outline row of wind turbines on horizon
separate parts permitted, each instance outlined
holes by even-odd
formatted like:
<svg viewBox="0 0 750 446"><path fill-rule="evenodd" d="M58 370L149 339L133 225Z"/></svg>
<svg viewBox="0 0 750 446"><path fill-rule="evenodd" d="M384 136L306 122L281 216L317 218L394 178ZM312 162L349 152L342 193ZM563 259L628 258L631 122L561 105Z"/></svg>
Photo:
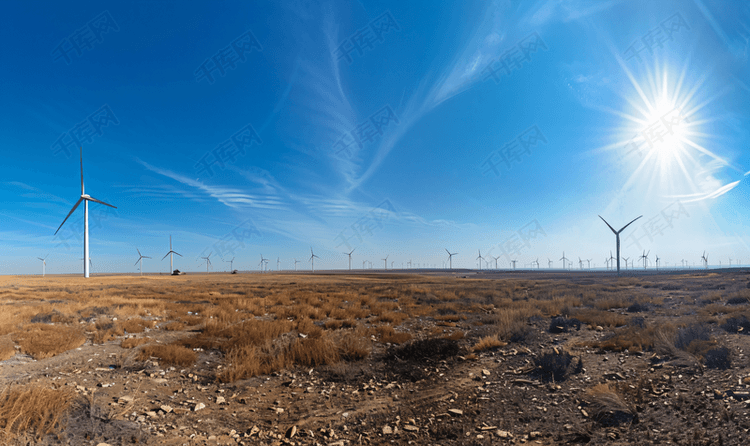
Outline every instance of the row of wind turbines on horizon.
<svg viewBox="0 0 750 446"><path fill-rule="evenodd" d="M84 277L88 278L93 263L89 255L89 239L88 212L89 202L94 202L117 209L115 206L94 198L85 193L83 171L82 150L82 146L80 150L81 194L78 200L55 232L55 236L68 219L82 202L84 206L84 215L83 260ZM611 251L609 257L605 259L607 270L615 270L615 262L618 275L621 269L620 259L624 260L626 270L629 261L633 270L635 259L631 260L627 257L620 257L620 235L628 226L644 216L640 215L617 231L603 217L599 216L616 236L616 258ZM169 252L163 257L162 262L168 255L170 259L170 274L180 273L174 269L174 255L183 256L172 249L172 238L170 234ZM143 259L152 259L148 256L144 256L137 247L136 249L139 257L135 264L139 266L139 271L142 276ZM644 250L638 261L642 260L644 269L648 268L650 252ZM200 257L205 260L200 266L206 265L206 271L210 273L212 252L205 256ZM573 262L565 256L564 251L561 260L563 269L571 269ZM261 272L268 271L268 260L261 253L261 259L259 265ZM453 270L452 259L459 253L452 253L446 248L448 268ZM314 260L320 257L315 254L310 246L310 256L308 260L314 273ZM481 270L483 260L489 270L489 261L478 251L479 270ZM46 262L49 254L43 258L37 257L42 263L42 275L46 275ZM579 258L579 268L583 270L583 262L587 263L588 269L591 269L591 259L583 259ZM344 252L348 257L350 271L352 268L352 255L357 248L353 248L350 252ZM708 269L708 256L704 250L701 260L705 269ZM517 259L509 259L511 269L516 270ZM384 270L388 270L388 261L390 254L383 258ZM495 269L498 270L498 260L501 256L488 256L495 261ZM231 272L235 272L233 265L234 257L230 260L221 259L230 264ZM656 255L655 266L658 271L661 259ZM538 258L529 265L540 268L539 260ZM689 267L688 261L682 258L682 268ZM373 264L367 260L363 260L363 270L368 262L371 270ZM553 261L548 258L548 268L553 269ZM294 270L297 271L297 264L301 262L294 258ZM412 269L413 263L411 259L407 263L408 269ZM280 258L277 258L277 270L280 270ZM729 266L731 267L733 259L729 258ZM395 262L391 261L391 270ZM443 261L443 269L447 265ZM741 264L738 259L737 265Z"/></svg>

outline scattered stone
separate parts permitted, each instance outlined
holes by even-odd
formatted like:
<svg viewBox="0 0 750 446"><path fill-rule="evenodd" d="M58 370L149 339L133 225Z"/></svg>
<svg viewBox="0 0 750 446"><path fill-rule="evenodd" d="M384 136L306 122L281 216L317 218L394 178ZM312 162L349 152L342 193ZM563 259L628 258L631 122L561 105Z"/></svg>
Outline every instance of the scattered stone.
<svg viewBox="0 0 750 446"><path fill-rule="evenodd" d="M131 396L121 396L120 398L119 396L118 402L121 404L128 404L133 402L134 400L135 399Z"/></svg>
<svg viewBox="0 0 750 446"><path fill-rule="evenodd" d="M417 426L411 425L404 425L403 429L410 432L415 432L419 431L419 428Z"/></svg>
<svg viewBox="0 0 750 446"><path fill-rule="evenodd" d="M529 439L535 439L541 437L541 432L537 431L533 431L529 433Z"/></svg>
<svg viewBox="0 0 750 446"><path fill-rule="evenodd" d="M297 431L297 427L296 426L292 426L286 431L285 436L287 438L292 438L296 435Z"/></svg>
<svg viewBox="0 0 750 446"><path fill-rule="evenodd" d="M163 411L168 414L169 412L170 414L173 410L173 408L171 406L167 405L161 405L160 408Z"/></svg>
<svg viewBox="0 0 750 446"><path fill-rule="evenodd" d="M463 415L463 411L459 409L448 409L448 412L453 415Z"/></svg>
<svg viewBox="0 0 750 446"><path fill-rule="evenodd" d="M382 433L385 435L389 435L393 433L393 429L390 426L386 425L382 428Z"/></svg>
<svg viewBox="0 0 750 446"><path fill-rule="evenodd" d="M193 411L196 412L205 408L207 406L203 403L197 403L194 408Z"/></svg>
<svg viewBox="0 0 750 446"><path fill-rule="evenodd" d="M490 371L486 369L484 369L483 368L482 373L484 376L488 376L490 375Z"/></svg>
<svg viewBox="0 0 750 446"><path fill-rule="evenodd" d="M495 434L500 438L510 438L514 436L510 433L510 432L502 430L497 430Z"/></svg>
<svg viewBox="0 0 750 446"><path fill-rule="evenodd" d="M226 401L224 397L220 396L219 395L216 399L216 404L222 404Z"/></svg>

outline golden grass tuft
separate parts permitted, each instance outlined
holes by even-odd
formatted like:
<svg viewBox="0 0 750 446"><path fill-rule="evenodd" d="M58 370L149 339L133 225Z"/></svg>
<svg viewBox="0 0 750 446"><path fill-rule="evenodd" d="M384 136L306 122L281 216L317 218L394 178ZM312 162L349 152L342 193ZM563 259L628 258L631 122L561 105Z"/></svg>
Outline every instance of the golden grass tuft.
<svg viewBox="0 0 750 446"><path fill-rule="evenodd" d="M125 321L121 323L121 328L128 333L139 333L143 332L145 328L153 328L155 324L154 321L148 321L141 318L134 318Z"/></svg>
<svg viewBox="0 0 750 446"><path fill-rule="evenodd" d="M137 358L138 360L143 361L151 357L155 357L167 364L185 367L192 366L197 359L197 354L192 350L180 345L172 344L168 345L158 344L151 344L143 347Z"/></svg>
<svg viewBox="0 0 750 446"><path fill-rule="evenodd" d="M10 335L0 336L0 361L3 361L9 359L14 356L16 352L15 345L12 340Z"/></svg>
<svg viewBox="0 0 750 446"><path fill-rule="evenodd" d="M123 339L121 343L121 347L127 349L131 349L147 343L151 342L151 338L147 337L143 337L141 338L129 338Z"/></svg>
<svg viewBox="0 0 750 446"><path fill-rule="evenodd" d="M18 434L28 432L34 433L38 439L61 428L61 422L72 403L76 393L70 387L63 387L59 389L53 389L47 388L37 383L18 386L6 387L0 394L0 427L7 438Z"/></svg>
<svg viewBox="0 0 750 446"><path fill-rule="evenodd" d="M297 338L291 345L288 353L290 362L307 367L314 367L334 363L340 361L340 356L338 348L331 336L327 333L323 333L321 336L313 338Z"/></svg>
<svg viewBox="0 0 750 446"><path fill-rule="evenodd" d="M386 325L381 325L375 328L376 333L379 335L379 341L382 343L401 344L408 341L412 339L412 335L407 332L396 332L392 325L384 324Z"/></svg>
<svg viewBox="0 0 750 446"><path fill-rule="evenodd" d="M12 336L13 341L21 347L21 351L31 356L35 359L41 359L48 358L83 345L86 340L86 338L80 329L75 327L60 326L43 324L27 324L23 329Z"/></svg>
<svg viewBox="0 0 750 446"><path fill-rule="evenodd" d="M369 330L362 327L359 327L354 330L345 332L341 335L337 342L339 353L342 359L350 361L354 361L363 359L369 356L372 350L372 343L369 334Z"/></svg>
<svg viewBox="0 0 750 446"><path fill-rule="evenodd" d="M161 327L165 330L168 331L181 331L185 329L185 325L181 322L177 321L172 321Z"/></svg>
<svg viewBox="0 0 750 446"><path fill-rule="evenodd" d="M480 339L477 343L472 346L471 350L474 352L479 352L489 350L495 348L505 347L508 343L499 340L497 335L492 336L487 336Z"/></svg>

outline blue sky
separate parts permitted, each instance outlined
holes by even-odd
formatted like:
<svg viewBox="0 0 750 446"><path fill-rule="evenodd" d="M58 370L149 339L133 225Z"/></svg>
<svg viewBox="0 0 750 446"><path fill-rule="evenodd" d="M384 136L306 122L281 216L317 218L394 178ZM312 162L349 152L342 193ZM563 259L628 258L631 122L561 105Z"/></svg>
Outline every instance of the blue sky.
<svg viewBox="0 0 750 446"><path fill-rule="evenodd" d="M444 4L424 1L282 2L89 2L4 5L2 20L3 60L0 117L1 177L0 274L37 274L46 255L48 273L82 272L82 208L54 233L80 195L78 145L83 146L86 193L118 207L116 212L92 202L90 210L92 272L136 272L137 248L145 255L144 272L168 271L169 234L178 253L174 266L185 271L205 270L200 257L212 252L213 271L227 270L232 257L236 269L257 270L261 254L271 260L268 268L309 269L310 246L316 251L315 268L346 268L348 250L357 269L367 260L375 267L413 265L443 267L450 249L454 267L476 268L478 251L504 269L515 259L519 268L538 258L542 267L561 265L562 252L579 268L579 257L601 268L616 240L597 214L618 229L637 216L644 216L622 233L622 256L633 258L647 250L664 265L699 264L704 249L713 265L750 261L750 239L747 234L750 118L750 5L741 1L469 1Z"/></svg>

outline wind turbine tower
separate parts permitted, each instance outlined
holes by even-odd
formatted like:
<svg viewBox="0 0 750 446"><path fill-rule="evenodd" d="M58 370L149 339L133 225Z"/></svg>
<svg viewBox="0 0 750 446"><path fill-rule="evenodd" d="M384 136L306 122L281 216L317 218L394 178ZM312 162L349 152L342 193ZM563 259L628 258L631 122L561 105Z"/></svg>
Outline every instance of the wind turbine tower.
<svg viewBox="0 0 750 446"><path fill-rule="evenodd" d="M644 249L642 256L638 259L640 260L642 259L644 263L644 270L648 268L647 267L648 256L650 252L650 250L647 254Z"/></svg>
<svg viewBox="0 0 750 446"><path fill-rule="evenodd" d="M43 258L39 258L38 256L38 259L42 261L43 267L43 278L46 274L46 259L49 255L49 254Z"/></svg>
<svg viewBox="0 0 750 446"><path fill-rule="evenodd" d="M170 274L172 274L174 270L173 265L173 255L176 254L180 257L182 255L178 253L174 251L173 252L172 245L171 234L170 237L170 249L168 253L162 258L162 262L167 256L170 256Z"/></svg>
<svg viewBox="0 0 750 446"><path fill-rule="evenodd" d="M620 233L625 229L631 224L642 217L642 215L633 220L619 230L615 230L610 224L599 215L599 216L611 230L616 236L617 269L618 276L620 272Z"/></svg>
<svg viewBox="0 0 750 446"><path fill-rule="evenodd" d="M139 270L141 277L142 275L142 259L144 258L148 258L150 259L152 257L144 256L143 256L137 248L137 251L139 255L139 259L138 260L135 264L139 264L140 263Z"/></svg>
<svg viewBox="0 0 750 446"><path fill-rule="evenodd" d="M314 258L320 258L314 254L312 247L311 248L311 256L309 260L311 263L311 269L313 273L314 271Z"/></svg>
<svg viewBox="0 0 750 446"><path fill-rule="evenodd" d="M452 269L452 256L456 255L458 253L451 253L446 249L445 249L449 256L449 269Z"/></svg>
<svg viewBox="0 0 750 446"><path fill-rule="evenodd" d="M55 233L55 236L70 216L83 201L84 203L84 240L83 238L84 246L84 256L83 260L84 264L84 277L88 279L89 275L90 260L89 253L89 236L88 213L88 203L91 201L105 205L116 209L116 207L85 194L84 187L83 173L82 154L82 146L80 150L81 186L81 194L79 199L65 218Z"/></svg>
<svg viewBox="0 0 750 446"><path fill-rule="evenodd" d="M204 259L205 259L207 268L207 273L209 273L209 266L211 265L210 258L211 254L212 256L212 252L206 257L200 257Z"/></svg>
<svg viewBox="0 0 750 446"><path fill-rule="evenodd" d="M351 252L344 254L348 255L349 265L349 269L351 272L351 256L354 251L357 248L353 248Z"/></svg>
<svg viewBox="0 0 750 446"><path fill-rule="evenodd" d="M384 262L384 269L387 270L387 259L389 255L387 255L386 258L382 259Z"/></svg>

